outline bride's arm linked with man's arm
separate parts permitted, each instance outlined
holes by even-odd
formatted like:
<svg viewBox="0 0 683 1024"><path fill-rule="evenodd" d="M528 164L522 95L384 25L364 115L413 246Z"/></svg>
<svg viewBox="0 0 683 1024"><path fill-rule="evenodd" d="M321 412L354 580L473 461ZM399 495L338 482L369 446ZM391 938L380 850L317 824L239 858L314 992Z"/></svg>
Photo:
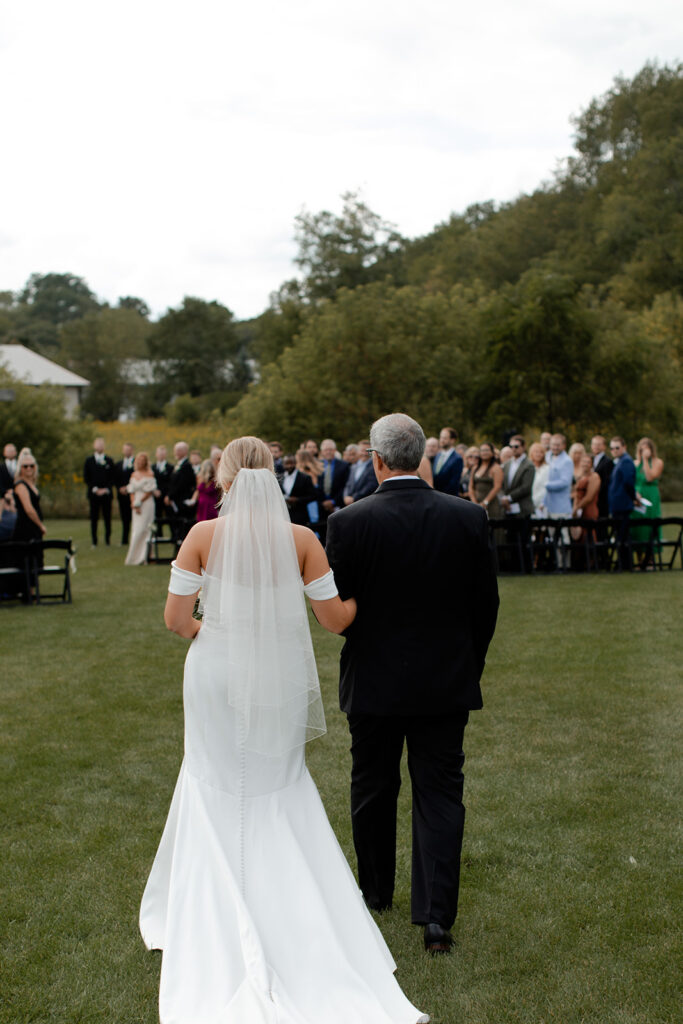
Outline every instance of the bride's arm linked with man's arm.
<svg viewBox="0 0 683 1024"><path fill-rule="evenodd" d="M166 627L183 638L194 639L202 625L193 615L197 593L202 585L201 570L208 557L215 521L195 525L186 538L173 565L164 615ZM340 634L353 622L356 614L356 601L352 598L342 601L338 594L324 549L313 532L306 527L293 525L292 529L300 568L306 592L317 620L328 631Z"/></svg>

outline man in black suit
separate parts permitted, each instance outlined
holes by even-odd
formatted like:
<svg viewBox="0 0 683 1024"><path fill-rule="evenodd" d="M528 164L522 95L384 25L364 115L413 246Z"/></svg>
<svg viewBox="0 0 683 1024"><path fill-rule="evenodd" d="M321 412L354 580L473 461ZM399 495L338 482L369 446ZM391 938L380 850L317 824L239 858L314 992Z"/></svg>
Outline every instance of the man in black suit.
<svg viewBox="0 0 683 1024"><path fill-rule="evenodd" d="M101 513L104 522L105 540L106 545L110 545L112 500L115 484L115 468L113 460L105 453L105 441L101 436L93 441L93 454L87 457L84 464L84 477L90 508L90 518L92 545L96 548L98 541L98 521Z"/></svg>
<svg viewBox="0 0 683 1024"><path fill-rule="evenodd" d="M167 508L164 503L164 499L168 493L168 482L173 470L172 466L167 460L167 449L165 445L160 445L156 448L155 457L155 462L152 468L155 476L156 484L156 489L154 497L155 503L155 519L160 520L165 518L167 514Z"/></svg>
<svg viewBox="0 0 683 1024"><path fill-rule="evenodd" d="M279 481L289 513L291 522L300 525L307 526L309 521L308 510L308 504L317 500L317 491L311 477L296 468L296 457L292 454L285 454L282 460L283 470L282 477Z"/></svg>
<svg viewBox="0 0 683 1024"><path fill-rule="evenodd" d="M15 474L17 466L17 451L16 446L12 443L6 443L3 449L3 461L0 465L0 495L4 495L9 490L13 488Z"/></svg>
<svg viewBox="0 0 683 1024"><path fill-rule="evenodd" d="M121 546L128 545L132 513L130 498L127 488L134 466L134 445L125 442L122 447L122 458L115 465L115 483L122 528Z"/></svg>
<svg viewBox="0 0 683 1024"><path fill-rule="evenodd" d="M327 551L342 599L353 595L359 604L356 620L347 630L340 666L340 706L348 715L352 744L351 810L360 886L367 904L378 911L390 907L394 890L396 819L401 753L406 740L413 795L413 855L411 914L413 923L425 926L424 945L429 952L448 952L452 943L449 931L457 912L461 847L464 821L463 793L463 734L470 710L483 706L479 682L495 626L498 604L497 584L486 514L480 507L462 499L435 491L416 475L426 442L420 425L406 415L396 414L379 419L370 430L373 465L380 485L375 493L329 517Z"/></svg>
<svg viewBox="0 0 683 1024"><path fill-rule="evenodd" d="M172 536L176 543L181 543L193 523L194 519L191 509L191 499L197 486L195 474L191 463L188 458L189 448L185 442L178 442L174 447L175 465L168 479L167 493L163 500L171 523Z"/></svg>

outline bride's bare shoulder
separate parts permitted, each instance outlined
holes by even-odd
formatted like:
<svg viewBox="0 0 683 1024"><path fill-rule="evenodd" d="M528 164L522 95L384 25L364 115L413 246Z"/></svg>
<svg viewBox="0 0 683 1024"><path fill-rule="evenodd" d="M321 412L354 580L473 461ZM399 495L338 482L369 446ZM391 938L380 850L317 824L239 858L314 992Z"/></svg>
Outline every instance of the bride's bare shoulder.
<svg viewBox="0 0 683 1024"><path fill-rule="evenodd" d="M211 546L218 520L210 520L197 523L190 529L180 549L177 560L179 567L198 573L202 567L206 567Z"/></svg>

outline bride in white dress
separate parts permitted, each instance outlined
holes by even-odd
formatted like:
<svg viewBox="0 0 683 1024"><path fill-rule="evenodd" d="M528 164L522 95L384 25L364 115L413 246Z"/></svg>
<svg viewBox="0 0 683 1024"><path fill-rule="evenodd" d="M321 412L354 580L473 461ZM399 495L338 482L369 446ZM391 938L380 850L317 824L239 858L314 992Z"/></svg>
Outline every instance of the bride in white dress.
<svg viewBox="0 0 683 1024"><path fill-rule="evenodd" d="M408 1001L394 979L395 963L368 910L331 828L304 759L305 741L326 731L304 599L305 590L322 626L340 633L355 617L355 602L340 600L321 544L309 529L291 525L267 445L255 438L240 438L226 446L217 476L227 494L218 520L196 524L186 539L173 566L165 615L167 626L192 641L186 660L184 684L185 754L163 835L142 900L139 925L147 947L163 950L159 1001L161 1024L416 1024L430 1020ZM199 587L204 595L202 623L192 616Z"/></svg>

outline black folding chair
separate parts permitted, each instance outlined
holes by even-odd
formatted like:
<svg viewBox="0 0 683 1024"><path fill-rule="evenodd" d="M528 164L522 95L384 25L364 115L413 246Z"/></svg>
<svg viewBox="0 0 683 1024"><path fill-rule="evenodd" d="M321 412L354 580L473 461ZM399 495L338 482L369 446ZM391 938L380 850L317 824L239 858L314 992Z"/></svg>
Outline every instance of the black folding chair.
<svg viewBox="0 0 683 1024"><path fill-rule="evenodd" d="M652 524L653 531L650 543L652 547L654 562L659 570L666 569L670 570L674 568L676 557L679 556L681 569L683 569L682 543L683 539L683 517L667 517L645 521ZM667 552L668 556L666 562L663 557L663 552Z"/></svg>
<svg viewBox="0 0 683 1024"><path fill-rule="evenodd" d="M7 600L21 600L28 604L31 600L31 585L30 574L29 543L18 541L5 541L0 544L0 601Z"/></svg>
<svg viewBox="0 0 683 1024"><path fill-rule="evenodd" d="M66 540L43 540L30 542L30 571L35 587L35 600L36 604L58 601L65 603L72 603L70 576L70 565L74 552L71 539ZM41 578L62 577L62 585L60 592L41 592ZM55 563L45 564L45 554L50 551L63 552L63 557L57 555Z"/></svg>

